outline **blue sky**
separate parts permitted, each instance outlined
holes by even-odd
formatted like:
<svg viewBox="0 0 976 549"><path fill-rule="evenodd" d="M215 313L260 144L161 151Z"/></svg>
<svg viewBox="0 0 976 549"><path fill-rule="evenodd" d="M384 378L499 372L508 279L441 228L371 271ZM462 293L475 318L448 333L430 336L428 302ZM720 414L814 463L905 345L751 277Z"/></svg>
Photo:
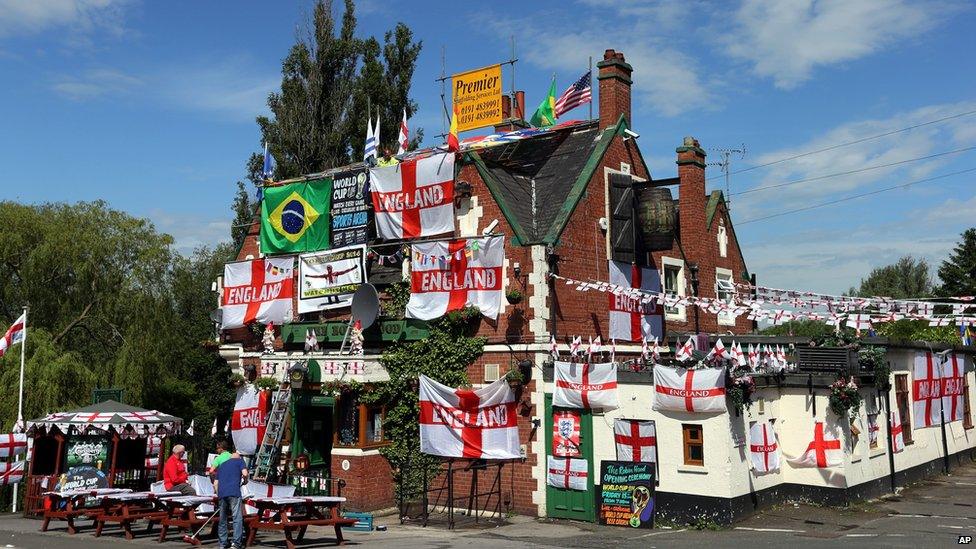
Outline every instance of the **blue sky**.
<svg viewBox="0 0 976 549"><path fill-rule="evenodd" d="M634 68L633 125L655 178L675 175L674 149L686 134L696 136L706 149L746 145L747 155L733 160L734 170L976 109L975 8L964 1L829 1L645 2L617 0L471 4L371 0L358 3L360 35L380 35L399 21L407 23L424 43L412 90L421 107L410 125L425 127L429 142L441 129L438 77L442 45L446 50L448 73L508 59L510 35L515 34L519 59L516 84L527 92L528 111L538 105L554 71L561 91L585 69L588 55L600 60L605 47L623 51ZM234 182L244 176L244 160L261 146L254 116L266 112L265 97L279 82L280 63L310 11L311 2L212 2L121 0L0 0L0 121L0 160L6 172L0 198L31 202L106 199L113 206L153 220L160 229L174 235L181 250L227 238ZM747 189L906 160L976 146L976 114L732 176L732 212L749 267L769 286L841 292L873 268L908 253L940 262L964 229L976 225L976 171L827 207L751 223L755 218L907 182L976 167L976 150L740 195ZM715 188L725 188L721 178L708 181ZM585 106L569 116L586 117Z"/></svg>

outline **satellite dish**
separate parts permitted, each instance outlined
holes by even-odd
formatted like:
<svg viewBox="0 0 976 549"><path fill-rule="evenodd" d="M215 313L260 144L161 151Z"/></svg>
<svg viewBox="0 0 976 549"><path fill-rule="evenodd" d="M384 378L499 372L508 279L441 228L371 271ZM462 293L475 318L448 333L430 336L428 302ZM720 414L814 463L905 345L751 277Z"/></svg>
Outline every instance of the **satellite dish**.
<svg viewBox="0 0 976 549"><path fill-rule="evenodd" d="M372 284L364 283L355 292L352 299L350 320L352 324L357 320L361 322L361 326L364 331L375 322L379 312L380 306L377 290Z"/></svg>

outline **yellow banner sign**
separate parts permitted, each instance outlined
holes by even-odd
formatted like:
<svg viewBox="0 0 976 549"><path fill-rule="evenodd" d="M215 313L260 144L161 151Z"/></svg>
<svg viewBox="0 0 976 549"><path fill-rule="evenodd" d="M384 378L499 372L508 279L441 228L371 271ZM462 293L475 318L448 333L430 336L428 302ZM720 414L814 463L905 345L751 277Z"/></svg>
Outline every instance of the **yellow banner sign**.
<svg viewBox="0 0 976 549"><path fill-rule="evenodd" d="M457 119L459 132L482 127L495 125L502 121L502 92L501 65L495 65L452 75L452 104L457 107L458 115Z"/></svg>

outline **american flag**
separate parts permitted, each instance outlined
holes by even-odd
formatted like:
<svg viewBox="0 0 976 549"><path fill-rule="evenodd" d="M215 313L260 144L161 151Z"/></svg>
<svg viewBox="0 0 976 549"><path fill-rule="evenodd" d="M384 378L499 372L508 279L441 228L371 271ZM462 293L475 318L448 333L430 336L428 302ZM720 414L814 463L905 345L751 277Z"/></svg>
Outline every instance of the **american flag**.
<svg viewBox="0 0 976 549"><path fill-rule="evenodd" d="M555 114L557 118L562 117L563 114L576 107L591 101L591 72L587 71L562 94L556 102L555 107Z"/></svg>

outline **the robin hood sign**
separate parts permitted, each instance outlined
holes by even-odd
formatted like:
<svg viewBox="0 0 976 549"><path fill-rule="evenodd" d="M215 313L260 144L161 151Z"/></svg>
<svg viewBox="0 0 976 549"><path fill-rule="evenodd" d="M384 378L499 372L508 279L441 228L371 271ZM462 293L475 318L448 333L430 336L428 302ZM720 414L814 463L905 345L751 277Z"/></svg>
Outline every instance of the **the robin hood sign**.
<svg viewBox="0 0 976 549"><path fill-rule="evenodd" d="M350 306L353 295L360 285L366 282L365 260L366 252L365 246L353 246L349 247L302 255L299 260L299 289L298 309L299 313L305 313Z"/></svg>
<svg viewBox="0 0 976 549"><path fill-rule="evenodd" d="M503 120L502 113L502 90L501 65L491 66L452 75L452 102L458 114L457 120L459 132L482 127L495 125Z"/></svg>

